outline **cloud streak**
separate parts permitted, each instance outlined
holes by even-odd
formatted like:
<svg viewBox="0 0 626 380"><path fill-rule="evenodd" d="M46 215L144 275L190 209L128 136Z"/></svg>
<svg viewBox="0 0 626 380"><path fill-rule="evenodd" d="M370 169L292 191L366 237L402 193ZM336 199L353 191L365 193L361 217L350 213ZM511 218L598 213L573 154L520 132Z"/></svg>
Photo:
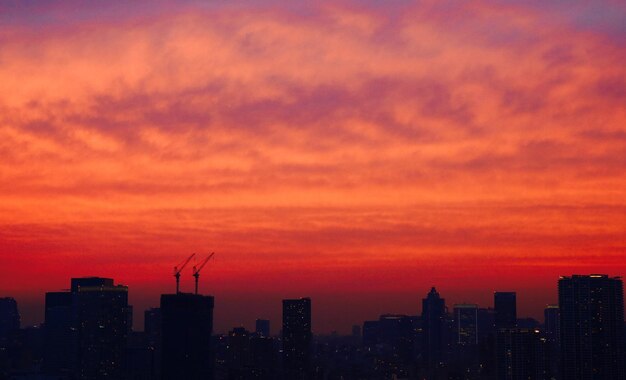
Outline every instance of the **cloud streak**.
<svg viewBox="0 0 626 380"><path fill-rule="evenodd" d="M347 278L367 278L372 288L387 289L395 272L404 277L428 267L433 278L452 281L446 270L460 262L465 270L451 271L463 280L501 265L524 269L508 281L522 288L534 272L550 285L550 277L579 267L623 273L624 225L626 126L623 31L614 25L626 12L618 3L600 2L594 8L532 2L512 4L488 1L460 4L443 2L391 3L383 9L376 1L288 6L270 2L217 4L161 2L149 10L140 2L127 9L119 3L98 6L59 1L1 7L0 56L0 253L15 265L40 273L66 259L80 262L40 279L45 287L95 266L118 278L129 272L148 295L163 281L158 274L181 254L200 245L224 252L225 262L242 270L218 273L225 296L239 292L241 279L285 278L296 263L307 262L306 275L325 292L338 287L349 293L360 287L329 275L336 272ZM426 278L410 286L416 291L431 284ZM495 277L485 276L484 287L499 285ZM23 285L18 282L0 286L16 292ZM140 274L148 257L153 274ZM266 275L254 274L253 265L263 265ZM268 286L267 291L276 295L281 286Z"/></svg>

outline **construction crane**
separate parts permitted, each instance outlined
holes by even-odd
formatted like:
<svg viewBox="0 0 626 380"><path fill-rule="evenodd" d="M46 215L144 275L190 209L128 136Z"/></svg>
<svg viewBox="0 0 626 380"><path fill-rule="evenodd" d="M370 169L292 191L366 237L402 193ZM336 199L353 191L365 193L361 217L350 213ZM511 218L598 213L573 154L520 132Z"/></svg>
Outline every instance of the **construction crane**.
<svg viewBox="0 0 626 380"><path fill-rule="evenodd" d="M181 272L190 261L195 255L195 253L193 253L185 260L176 266L174 268L174 275L176 279L176 294L180 293L179 292L179 288Z"/></svg>
<svg viewBox="0 0 626 380"><path fill-rule="evenodd" d="M198 267L194 266L193 269L193 275L195 278L195 294L198 294L198 284L199 280L200 272L207 263L214 255L216 253L211 253L208 257L201 262Z"/></svg>

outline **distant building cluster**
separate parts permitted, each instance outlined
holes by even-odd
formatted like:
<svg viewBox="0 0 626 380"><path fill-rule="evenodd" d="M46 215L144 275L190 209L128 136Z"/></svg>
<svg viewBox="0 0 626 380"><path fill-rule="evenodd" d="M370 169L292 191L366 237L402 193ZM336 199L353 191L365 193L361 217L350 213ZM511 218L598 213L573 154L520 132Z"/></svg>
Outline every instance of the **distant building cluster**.
<svg viewBox="0 0 626 380"><path fill-rule="evenodd" d="M145 380L299 379L303 380L328 379L511 380L626 380L625 357L623 284L621 279L604 275L572 275L558 280L559 304L545 307L544 322L518 317L516 292L495 292L493 307L484 308L470 303L449 306L433 286L423 300L421 315L381 315L379 319L354 326L351 336L313 335L312 300L308 298L283 300L281 331L273 336L268 319L257 319L254 332L238 326L225 335L213 335L214 298L206 295L183 293L161 295L160 307L146 310L144 332L132 330L133 309L128 303L128 288L107 278L73 278L69 291L45 293L45 323L41 326L21 328L17 302L12 298L0 298L0 379L96 380L100 379Z"/></svg>

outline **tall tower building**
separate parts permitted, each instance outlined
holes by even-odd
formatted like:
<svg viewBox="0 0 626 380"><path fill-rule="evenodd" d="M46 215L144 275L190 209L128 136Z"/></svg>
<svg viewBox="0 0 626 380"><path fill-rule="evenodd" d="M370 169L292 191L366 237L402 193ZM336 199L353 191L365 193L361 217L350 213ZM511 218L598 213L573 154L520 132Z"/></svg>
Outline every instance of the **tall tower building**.
<svg viewBox="0 0 626 380"><path fill-rule="evenodd" d="M4 347L12 334L20 329L20 316L18 310L17 303L14 298L9 297L0 298L0 347Z"/></svg>
<svg viewBox="0 0 626 380"><path fill-rule="evenodd" d="M428 379L434 379L438 377L439 368L442 366L444 350L444 325L446 312L445 301L433 287L424 300L423 298L422 307L423 354L424 360L424 366L428 374Z"/></svg>
<svg viewBox="0 0 626 380"><path fill-rule="evenodd" d="M594 274L592 275L574 275L570 277L561 277L558 284L559 294L560 320L560 338L562 379L573 380L625 380L623 345L624 311L623 284L620 278Z"/></svg>
<svg viewBox="0 0 626 380"><path fill-rule="evenodd" d="M44 374L66 376L73 374L76 369L78 357L78 336L75 312L73 305L73 295L69 292L47 292L45 296L44 350L44 360L43 364Z"/></svg>
<svg viewBox="0 0 626 380"><path fill-rule="evenodd" d="M283 311L283 329L282 333L283 357L283 362L286 378L295 379L307 378L311 369L312 347L311 314L311 298L302 298L300 299L287 299L282 301Z"/></svg>
<svg viewBox="0 0 626 380"><path fill-rule="evenodd" d="M457 344L470 345L478 344L478 306L475 304L458 304L454 306L454 315L456 338L455 340Z"/></svg>
<svg viewBox="0 0 626 380"><path fill-rule="evenodd" d="M560 316L559 309L558 305L548 305L544 310L544 322L545 336L548 341L558 342L560 337Z"/></svg>
<svg viewBox="0 0 626 380"><path fill-rule="evenodd" d="M168 380L183 379L196 380L213 378L213 367L211 351L211 338L213 322L214 297L184 293L168 294L161 296L161 317L162 331L161 344L162 380Z"/></svg>
<svg viewBox="0 0 626 380"><path fill-rule="evenodd" d="M81 379L117 379L123 377L129 328L128 287L121 285L115 285L113 279L94 277L72 278L70 292L50 292L45 294L44 357L43 369L46 374L66 376Z"/></svg>
<svg viewBox="0 0 626 380"><path fill-rule="evenodd" d="M161 362L162 320L160 308L151 308L144 311L144 327L146 343L151 356L151 364L150 373L152 379L161 379Z"/></svg>
<svg viewBox="0 0 626 380"><path fill-rule="evenodd" d="M549 375L556 376L560 370L560 313L558 305L548 305L544 310L544 333L546 344L545 343L546 366L546 370Z"/></svg>
<svg viewBox="0 0 626 380"><path fill-rule="evenodd" d="M513 328L517 326L516 292L495 292L494 295L495 326L496 330L504 328Z"/></svg>
<svg viewBox="0 0 626 380"><path fill-rule="evenodd" d="M113 279L91 278L72 279L72 286L78 334L78 373L80 379L117 379L122 378L124 373L129 325L128 287L121 285L113 285Z"/></svg>
<svg viewBox="0 0 626 380"><path fill-rule="evenodd" d="M503 328L497 331L497 380L545 380L544 355L544 345L539 330L531 329L507 328Z"/></svg>

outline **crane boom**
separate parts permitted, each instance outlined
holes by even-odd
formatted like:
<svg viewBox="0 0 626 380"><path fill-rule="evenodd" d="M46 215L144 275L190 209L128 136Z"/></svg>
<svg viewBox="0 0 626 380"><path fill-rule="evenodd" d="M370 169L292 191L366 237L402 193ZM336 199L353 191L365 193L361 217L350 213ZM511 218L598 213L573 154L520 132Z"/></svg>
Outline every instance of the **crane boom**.
<svg viewBox="0 0 626 380"><path fill-rule="evenodd" d="M206 258L202 261L198 267L194 266L193 269L193 275L195 279L195 293L198 294L198 284L199 280L200 272L203 268L214 255L215 253L213 252Z"/></svg>
<svg viewBox="0 0 626 380"><path fill-rule="evenodd" d="M199 267L194 266L193 269L193 271L194 275L199 273L202 269L207 263L214 255L216 253L211 253L208 257L203 260L199 266Z"/></svg>
<svg viewBox="0 0 626 380"><path fill-rule="evenodd" d="M176 294L180 293L179 292L179 288L181 272L195 255L195 253L193 253L185 260L176 266L174 268L174 276L176 279Z"/></svg>

